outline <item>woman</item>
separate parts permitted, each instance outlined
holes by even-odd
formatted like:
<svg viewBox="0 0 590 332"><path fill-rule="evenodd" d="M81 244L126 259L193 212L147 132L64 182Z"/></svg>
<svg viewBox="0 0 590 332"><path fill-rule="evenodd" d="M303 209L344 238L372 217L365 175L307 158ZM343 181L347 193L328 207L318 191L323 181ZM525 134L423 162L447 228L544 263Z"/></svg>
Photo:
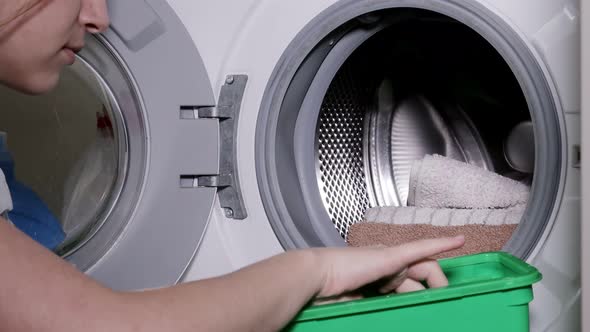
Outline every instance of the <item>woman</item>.
<svg viewBox="0 0 590 332"><path fill-rule="evenodd" d="M161 289L138 292L118 292L105 288L37 244L4 219L0 219L0 264L4 267L0 275L0 331L272 331L280 330L309 300L351 294L361 286L380 280L381 292L423 290L420 281L425 281L432 287L446 286L447 281L438 264L426 257L463 246L463 237L420 241L393 248L375 248L313 249L293 251L276 256L225 276ZM109 23L105 0L1 0L0 5L0 83L29 94L45 93L57 85L62 68L74 62L74 54L83 47L85 33L99 33L107 29ZM0 213L10 208L10 200L0 182Z"/></svg>

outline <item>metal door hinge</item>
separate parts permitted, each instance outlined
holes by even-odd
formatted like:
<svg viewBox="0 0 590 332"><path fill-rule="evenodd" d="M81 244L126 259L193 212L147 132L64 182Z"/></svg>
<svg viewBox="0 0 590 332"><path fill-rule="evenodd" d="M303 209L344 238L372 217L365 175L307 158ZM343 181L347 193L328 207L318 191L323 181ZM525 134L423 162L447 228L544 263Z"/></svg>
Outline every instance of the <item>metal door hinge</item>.
<svg viewBox="0 0 590 332"><path fill-rule="evenodd" d="M219 120L220 138L220 151L219 174L213 175L196 175L196 183L198 187L216 187L218 191L218 195L221 207L225 209L225 215L230 218L237 219L245 219L247 215L240 187L237 164L237 144L236 139L239 113L245 88L248 80L247 75L232 75L227 77L225 83L221 89L217 107L205 107L197 108L196 112L199 118L211 118Z"/></svg>

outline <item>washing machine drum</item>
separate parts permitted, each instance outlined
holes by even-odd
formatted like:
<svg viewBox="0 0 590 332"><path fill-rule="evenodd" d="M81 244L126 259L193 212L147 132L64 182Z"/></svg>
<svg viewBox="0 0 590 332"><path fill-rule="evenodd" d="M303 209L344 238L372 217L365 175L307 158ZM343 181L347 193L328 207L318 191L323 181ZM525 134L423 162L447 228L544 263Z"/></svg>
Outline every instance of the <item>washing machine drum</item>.
<svg viewBox="0 0 590 332"><path fill-rule="evenodd" d="M546 111L530 104L537 98L551 98L548 91L535 91L518 81L520 73L506 63L506 56L472 28L448 16L421 9L398 8L364 15L340 25L311 48L292 77L279 70L274 75L283 74L290 83L282 95L276 89L267 109L263 104L259 127L261 142L259 151L266 161L259 163L261 189L276 233L285 247L301 247L321 245L343 245L350 226L362 220L366 209L377 206L406 206L407 202L412 164L426 155L442 155L530 184L539 169L535 169L535 146L549 138L536 136L535 126L545 125L539 121L535 124L530 114ZM557 126L554 112L548 121ZM512 247L523 255L528 250ZM536 227L543 227L544 223L537 223ZM555 155L557 149L547 153Z"/></svg>
<svg viewBox="0 0 590 332"><path fill-rule="evenodd" d="M412 36L399 33L400 28L396 26L394 31L383 31L352 54L332 79L319 108L315 138L316 179L324 205L342 236L349 225L362 219L363 210L370 206L405 206L408 198L410 172L413 162L427 155L442 155L509 176L525 179L532 169L519 173L508 164L506 144L510 131L522 121L530 122L526 102L513 75L505 70L506 64L499 58L491 58L487 53L496 53L481 38L462 27L421 22L404 27L404 31L413 30ZM534 154L521 154L522 158L534 158ZM486 82L479 83L479 77L485 78ZM303 108L312 107L304 101ZM534 138L532 144L529 149L534 152ZM314 98L308 94L307 101ZM436 40L447 41L442 44Z"/></svg>

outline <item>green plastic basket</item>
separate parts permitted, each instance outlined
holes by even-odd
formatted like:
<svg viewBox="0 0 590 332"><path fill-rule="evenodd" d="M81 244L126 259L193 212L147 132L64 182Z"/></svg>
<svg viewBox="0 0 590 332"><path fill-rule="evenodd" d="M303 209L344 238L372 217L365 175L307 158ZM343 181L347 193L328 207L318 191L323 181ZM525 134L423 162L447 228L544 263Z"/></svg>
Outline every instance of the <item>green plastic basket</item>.
<svg viewBox="0 0 590 332"><path fill-rule="evenodd" d="M511 332L529 331L529 302L533 300L532 284L539 281L542 277L538 270L515 257L503 252L492 252L441 260L439 262L449 281L449 286L410 293L379 296L347 302L309 307L301 312L284 331L297 332L364 331L368 332L393 331L444 331L461 332L465 331L490 332Z"/></svg>

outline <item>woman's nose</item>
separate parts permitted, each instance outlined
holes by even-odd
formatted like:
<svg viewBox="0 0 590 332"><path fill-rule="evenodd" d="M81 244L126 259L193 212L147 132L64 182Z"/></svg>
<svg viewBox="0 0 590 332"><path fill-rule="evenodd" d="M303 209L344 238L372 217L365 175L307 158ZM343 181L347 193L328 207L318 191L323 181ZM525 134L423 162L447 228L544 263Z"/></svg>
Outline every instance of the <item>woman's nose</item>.
<svg viewBox="0 0 590 332"><path fill-rule="evenodd" d="M79 20L83 24L89 33L100 33L105 31L108 27L110 23L107 7L106 0L82 0Z"/></svg>

